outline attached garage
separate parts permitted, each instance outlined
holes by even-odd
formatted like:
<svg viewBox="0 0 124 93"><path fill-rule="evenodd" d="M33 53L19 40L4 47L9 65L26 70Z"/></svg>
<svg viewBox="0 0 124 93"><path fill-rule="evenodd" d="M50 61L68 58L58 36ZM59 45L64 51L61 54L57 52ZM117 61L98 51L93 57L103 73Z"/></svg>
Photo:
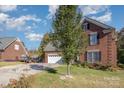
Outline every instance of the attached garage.
<svg viewBox="0 0 124 93"><path fill-rule="evenodd" d="M56 54L48 54L48 63L61 63L62 61L62 57L60 55Z"/></svg>

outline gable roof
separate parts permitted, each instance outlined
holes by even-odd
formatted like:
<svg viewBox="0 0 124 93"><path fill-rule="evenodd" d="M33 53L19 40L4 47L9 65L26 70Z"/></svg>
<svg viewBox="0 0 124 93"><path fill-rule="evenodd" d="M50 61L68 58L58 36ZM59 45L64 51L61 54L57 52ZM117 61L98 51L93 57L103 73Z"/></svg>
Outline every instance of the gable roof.
<svg viewBox="0 0 124 93"><path fill-rule="evenodd" d="M57 48L53 46L52 42L51 42L47 44L44 50L45 51L57 51Z"/></svg>
<svg viewBox="0 0 124 93"><path fill-rule="evenodd" d="M4 50L6 48L12 43L18 39L14 37L1 37L0 40L0 50Z"/></svg>
<svg viewBox="0 0 124 93"><path fill-rule="evenodd" d="M91 18L85 16L83 22L85 21L85 20L89 22L97 25L105 29L116 29L114 27L110 26L98 21Z"/></svg>

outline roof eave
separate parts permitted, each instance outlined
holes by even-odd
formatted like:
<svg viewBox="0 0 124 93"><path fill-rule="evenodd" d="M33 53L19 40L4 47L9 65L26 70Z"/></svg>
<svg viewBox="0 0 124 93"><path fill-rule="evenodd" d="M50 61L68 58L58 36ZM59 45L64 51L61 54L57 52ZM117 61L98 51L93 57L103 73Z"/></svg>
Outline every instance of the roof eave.
<svg viewBox="0 0 124 93"><path fill-rule="evenodd" d="M113 32L111 31L115 29L106 29L102 31L104 34L111 32Z"/></svg>
<svg viewBox="0 0 124 93"><path fill-rule="evenodd" d="M16 39L14 40L5 47L3 49L4 51L7 47L8 49L8 45L9 46L14 42L18 39Z"/></svg>
<svg viewBox="0 0 124 93"><path fill-rule="evenodd" d="M85 20L97 25L105 29L116 29L114 27L110 26L96 20L85 16L83 20L84 23ZM109 28L106 28L100 25L99 24L101 24L108 27ZM92 20L98 23L98 24L97 24L91 21L90 20ZM88 20L88 19L89 19L89 20Z"/></svg>

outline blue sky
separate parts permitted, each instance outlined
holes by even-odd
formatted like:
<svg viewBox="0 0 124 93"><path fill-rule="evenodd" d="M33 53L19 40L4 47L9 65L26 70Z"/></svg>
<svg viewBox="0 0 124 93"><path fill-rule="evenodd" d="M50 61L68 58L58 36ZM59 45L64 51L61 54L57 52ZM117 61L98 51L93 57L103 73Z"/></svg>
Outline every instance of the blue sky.
<svg viewBox="0 0 124 93"><path fill-rule="evenodd" d="M40 42L42 38L45 33L51 31L52 28L51 27L52 18L54 15L59 6L51 6L39 5L41 6L35 5L21 6L17 6L13 5L15 6L0 6L0 37L10 36L13 37L18 37L24 42L25 46L29 49L37 49L39 46ZM111 26L115 27L118 32L123 26L124 28L124 14L123 9L124 11L124 6L100 6L102 5L96 6L92 6L82 5L84 6L79 6L79 8L82 12L84 16L88 16L102 22Z"/></svg>

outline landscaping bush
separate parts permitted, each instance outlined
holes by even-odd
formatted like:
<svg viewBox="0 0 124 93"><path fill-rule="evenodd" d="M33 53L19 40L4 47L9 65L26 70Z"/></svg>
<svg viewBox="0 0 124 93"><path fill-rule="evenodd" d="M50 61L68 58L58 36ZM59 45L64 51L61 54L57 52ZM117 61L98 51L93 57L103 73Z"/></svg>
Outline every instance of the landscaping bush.
<svg viewBox="0 0 124 93"><path fill-rule="evenodd" d="M110 66L111 67L113 66L109 64L100 64L100 68L99 69L104 71L109 70Z"/></svg>
<svg viewBox="0 0 124 93"><path fill-rule="evenodd" d="M89 64L88 62L81 62L81 66L85 68L87 68Z"/></svg>
<svg viewBox="0 0 124 93"><path fill-rule="evenodd" d="M24 75L22 75L19 80L20 81L14 80L16 79L11 79L9 85L8 83L7 88L27 88L31 87L31 82L32 84L33 77L29 77L31 78L29 79Z"/></svg>
<svg viewBox="0 0 124 93"><path fill-rule="evenodd" d="M118 66L119 67L123 69L124 69L124 64L119 63Z"/></svg>
<svg viewBox="0 0 124 93"><path fill-rule="evenodd" d="M72 63L72 65L80 67L81 66L81 62L76 60Z"/></svg>
<svg viewBox="0 0 124 93"><path fill-rule="evenodd" d="M83 62L81 65L82 67L87 68L98 70L107 71L116 71L117 69L118 68L114 67L108 62L108 64L105 64L105 65L98 62L97 63L93 63Z"/></svg>
<svg viewBox="0 0 124 93"><path fill-rule="evenodd" d="M120 63L124 64L124 49L119 49L118 52L118 63Z"/></svg>
<svg viewBox="0 0 124 93"><path fill-rule="evenodd" d="M112 67L109 67L105 70L112 71L113 72L118 70L118 68L116 67L110 66Z"/></svg>

